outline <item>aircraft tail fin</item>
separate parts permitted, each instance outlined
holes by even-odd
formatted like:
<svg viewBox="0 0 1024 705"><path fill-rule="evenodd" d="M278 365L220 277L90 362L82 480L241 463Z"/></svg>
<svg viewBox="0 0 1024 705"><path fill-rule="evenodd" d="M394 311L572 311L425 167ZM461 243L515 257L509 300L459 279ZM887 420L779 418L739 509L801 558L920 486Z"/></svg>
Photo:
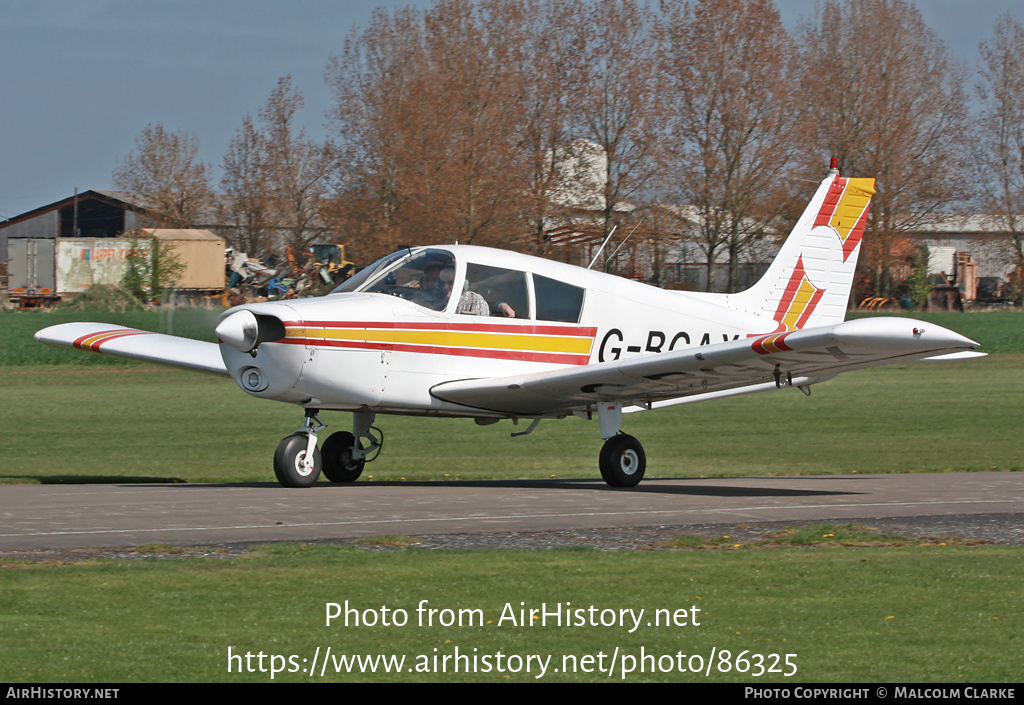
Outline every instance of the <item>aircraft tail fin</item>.
<svg viewBox="0 0 1024 705"><path fill-rule="evenodd" d="M842 322L845 317L871 198L875 191L873 178L841 178L833 160L833 165L764 276L749 290L729 296L729 306L772 319L775 326L769 333L777 333Z"/></svg>

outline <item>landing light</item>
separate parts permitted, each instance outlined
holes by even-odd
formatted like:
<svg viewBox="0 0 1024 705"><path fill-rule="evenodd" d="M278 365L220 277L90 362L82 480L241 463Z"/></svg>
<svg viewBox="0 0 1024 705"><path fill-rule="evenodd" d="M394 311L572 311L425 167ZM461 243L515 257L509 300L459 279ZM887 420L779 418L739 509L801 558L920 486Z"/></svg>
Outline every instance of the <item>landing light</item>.
<svg viewBox="0 0 1024 705"><path fill-rule="evenodd" d="M259 368L253 367L248 367L240 373L243 388L250 392L257 392L264 391L268 386L265 376Z"/></svg>

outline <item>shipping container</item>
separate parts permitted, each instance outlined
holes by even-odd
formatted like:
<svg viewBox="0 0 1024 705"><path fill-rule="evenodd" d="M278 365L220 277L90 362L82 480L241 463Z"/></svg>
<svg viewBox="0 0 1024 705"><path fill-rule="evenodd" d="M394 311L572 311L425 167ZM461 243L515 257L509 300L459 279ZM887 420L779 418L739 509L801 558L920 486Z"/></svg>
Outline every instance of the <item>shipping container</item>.
<svg viewBox="0 0 1024 705"><path fill-rule="evenodd" d="M57 287L55 279L55 240L46 238L19 238L8 240L8 292L11 300L20 302L24 305L34 305L57 299Z"/></svg>
<svg viewBox="0 0 1024 705"><path fill-rule="evenodd" d="M186 266L174 288L193 291L204 291L223 290L225 286L225 243L224 239L208 230L196 229L165 229L139 228L124 234L124 238L136 238L140 241L156 238L164 245L172 248L173 254Z"/></svg>

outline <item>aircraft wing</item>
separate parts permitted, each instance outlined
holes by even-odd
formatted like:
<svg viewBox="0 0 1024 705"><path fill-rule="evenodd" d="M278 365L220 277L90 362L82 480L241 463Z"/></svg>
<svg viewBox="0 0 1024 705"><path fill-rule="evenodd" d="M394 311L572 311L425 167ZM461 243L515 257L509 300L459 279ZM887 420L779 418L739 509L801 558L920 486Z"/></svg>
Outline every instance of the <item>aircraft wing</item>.
<svg viewBox="0 0 1024 705"><path fill-rule="evenodd" d="M952 331L933 324L908 319L881 317L849 321L829 326L792 331L578 367L498 378L455 381L437 385L430 391L436 398L487 411L526 416L555 416L584 410L600 402L619 402L624 406L648 408L791 386L804 387L830 378L841 372L893 363L960 359L985 355L972 349L979 344Z"/></svg>
<svg viewBox="0 0 1024 705"><path fill-rule="evenodd" d="M130 359L139 360L227 376L227 371L217 344L103 323L76 322L57 325L40 330L35 335L36 340L58 347L90 351Z"/></svg>

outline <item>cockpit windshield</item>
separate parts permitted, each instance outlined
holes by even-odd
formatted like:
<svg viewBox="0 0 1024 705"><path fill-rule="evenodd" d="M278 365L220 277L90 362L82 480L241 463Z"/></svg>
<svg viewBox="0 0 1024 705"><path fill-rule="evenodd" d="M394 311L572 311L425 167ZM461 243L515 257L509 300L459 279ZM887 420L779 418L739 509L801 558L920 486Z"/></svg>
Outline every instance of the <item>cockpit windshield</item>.
<svg viewBox="0 0 1024 705"><path fill-rule="evenodd" d="M411 256L407 250L403 250L387 256L363 268L357 273L349 278L329 293L332 294L354 292L377 274L388 268L392 264L403 257Z"/></svg>
<svg viewBox="0 0 1024 705"><path fill-rule="evenodd" d="M455 261L451 253L444 250L428 249L416 252L403 250L388 256L365 268L330 293L360 292L383 293L399 297L433 310L445 310L451 291L441 286L441 273L443 269L454 267Z"/></svg>

